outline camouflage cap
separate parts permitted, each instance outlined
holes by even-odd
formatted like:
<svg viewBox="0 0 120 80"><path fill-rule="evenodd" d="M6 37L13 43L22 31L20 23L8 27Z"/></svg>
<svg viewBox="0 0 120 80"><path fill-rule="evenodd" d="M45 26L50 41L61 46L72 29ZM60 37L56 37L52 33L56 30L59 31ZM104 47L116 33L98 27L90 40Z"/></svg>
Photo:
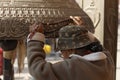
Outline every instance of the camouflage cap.
<svg viewBox="0 0 120 80"><path fill-rule="evenodd" d="M62 50L73 49L80 48L88 45L94 41L91 41L90 36L87 34L89 33L87 29L84 28L84 26L71 25L67 25L69 26L66 26L60 29L59 34L58 42L57 47L58 50Z"/></svg>

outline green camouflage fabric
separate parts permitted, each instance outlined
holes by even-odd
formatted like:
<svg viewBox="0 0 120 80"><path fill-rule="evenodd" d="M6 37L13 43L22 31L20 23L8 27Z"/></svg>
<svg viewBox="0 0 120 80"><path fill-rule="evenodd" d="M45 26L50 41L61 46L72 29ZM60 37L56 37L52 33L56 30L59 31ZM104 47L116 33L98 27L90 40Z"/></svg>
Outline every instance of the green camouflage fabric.
<svg viewBox="0 0 120 80"><path fill-rule="evenodd" d="M88 34L88 30L84 28L84 26L71 25L67 25L69 26L66 26L60 29L59 34L58 42L57 47L58 50L62 50L73 49L80 48L90 44L91 42L92 44L92 42L89 37Z"/></svg>

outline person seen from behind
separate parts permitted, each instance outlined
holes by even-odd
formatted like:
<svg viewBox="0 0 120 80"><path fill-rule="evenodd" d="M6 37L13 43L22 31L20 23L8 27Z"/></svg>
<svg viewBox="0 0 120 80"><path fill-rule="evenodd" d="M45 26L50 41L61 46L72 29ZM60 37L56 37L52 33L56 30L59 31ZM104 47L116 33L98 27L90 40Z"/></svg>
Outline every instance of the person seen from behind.
<svg viewBox="0 0 120 80"><path fill-rule="evenodd" d="M53 64L44 60L46 59L46 55L44 50L43 49L45 42L45 36L43 33L43 25L39 24L37 25L33 24L34 28L32 32L30 33L28 37L27 48L27 55L29 72L34 78L36 80L114 80L114 64L111 56L109 52L103 47L98 39L90 32L82 26L74 25L68 25L60 29L59 34L58 42L58 46L57 47L60 52L61 50L61 56L63 57L63 61L58 62Z"/></svg>

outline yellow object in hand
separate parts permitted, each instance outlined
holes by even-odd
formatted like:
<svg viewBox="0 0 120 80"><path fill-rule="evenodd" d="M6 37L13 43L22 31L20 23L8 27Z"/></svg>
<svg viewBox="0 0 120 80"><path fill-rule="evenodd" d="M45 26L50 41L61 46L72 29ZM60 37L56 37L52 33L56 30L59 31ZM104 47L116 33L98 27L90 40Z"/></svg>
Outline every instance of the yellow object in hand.
<svg viewBox="0 0 120 80"><path fill-rule="evenodd" d="M51 46L47 44L45 44L43 50L44 48L44 50L46 54L50 54L51 52Z"/></svg>

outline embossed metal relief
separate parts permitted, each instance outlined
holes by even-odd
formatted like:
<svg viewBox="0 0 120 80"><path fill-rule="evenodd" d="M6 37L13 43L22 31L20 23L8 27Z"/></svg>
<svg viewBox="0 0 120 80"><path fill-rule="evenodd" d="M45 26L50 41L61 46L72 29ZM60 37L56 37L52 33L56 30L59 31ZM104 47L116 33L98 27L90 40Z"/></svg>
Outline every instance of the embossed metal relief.
<svg viewBox="0 0 120 80"><path fill-rule="evenodd" d="M95 33L95 35L101 42L103 45L103 41L104 27L104 2L106 1L102 0L78 0L76 1L81 3L78 5L82 6L82 8L88 15L91 19L94 24L95 31L94 35Z"/></svg>
<svg viewBox="0 0 120 80"><path fill-rule="evenodd" d="M79 6L74 0L0 0L0 25L1 23L0 30L0 39L4 39L4 38L8 39L13 38L21 38L21 36L24 36L28 34L28 29L29 25L37 21L38 22L40 22L44 24L45 33L46 37L57 37L58 35L58 30L62 27L69 24L71 21L69 17L70 16L81 16L84 22L89 21L90 24L85 23L85 25L90 31L94 32L94 27L92 23L92 22L88 16ZM9 23L6 25L5 21ZM13 31L16 30L18 31ZM11 31L8 31L9 30Z"/></svg>
<svg viewBox="0 0 120 80"><path fill-rule="evenodd" d="M0 3L0 17L5 18L11 17L12 18L23 18L29 21L30 20L35 20L37 19L44 23L51 23L58 22L67 18L72 15L75 16L82 15L80 9L77 4L73 3L73 1L67 0L64 1L60 0L13 0L15 1L11 0L1 0Z"/></svg>
<svg viewBox="0 0 120 80"><path fill-rule="evenodd" d="M24 20L10 19L2 19L4 20L0 20L0 39L4 40L2 39L6 40L7 39L18 39L26 37L26 34L30 33L28 32L29 28L27 27L31 24L25 23L25 21Z"/></svg>
<svg viewBox="0 0 120 80"><path fill-rule="evenodd" d="M89 15L92 20L94 24L95 29L96 28L100 22L101 18L101 14L99 10L97 8L94 0L89 0L90 2L88 6L84 7L84 0L83 3L83 7L85 12Z"/></svg>
<svg viewBox="0 0 120 80"><path fill-rule="evenodd" d="M91 2L89 6L88 6L84 9L86 13L87 11L88 14L91 18L94 24L95 28L97 27L100 22L101 18L101 14L99 10L97 8L95 4L95 1L93 0L91 0Z"/></svg>
<svg viewBox="0 0 120 80"><path fill-rule="evenodd" d="M87 13L92 20L94 24L95 28L97 27L100 22L101 18L101 13L98 8L97 6L96 8L97 2L98 1L92 0L76 0L84 11Z"/></svg>

